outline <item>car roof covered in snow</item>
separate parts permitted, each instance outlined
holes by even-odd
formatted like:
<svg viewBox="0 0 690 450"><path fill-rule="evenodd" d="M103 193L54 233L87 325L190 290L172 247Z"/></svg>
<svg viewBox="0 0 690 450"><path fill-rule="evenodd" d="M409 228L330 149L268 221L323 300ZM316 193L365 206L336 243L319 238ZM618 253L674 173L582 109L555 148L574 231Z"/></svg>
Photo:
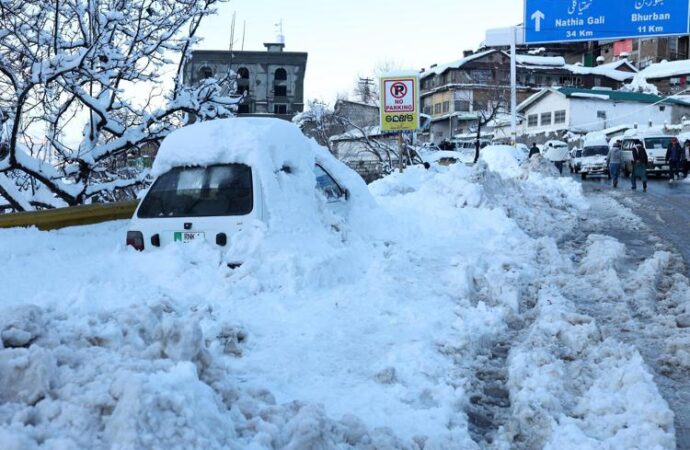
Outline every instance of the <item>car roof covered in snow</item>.
<svg viewBox="0 0 690 450"><path fill-rule="evenodd" d="M236 163L249 165L254 175L258 176L270 221L285 227L308 229L307 222L318 222L318 200L315 194L315 184L314 165L318 164L328 171L342 188L347 189L350 194L349 207L371 206L373 201L363 180L357 174L335 158L323 147L305 136L297 126L289 122L272 118L229 118L198 123L176 130L164 139L152 167L152 175L159 176L176 167L186 167Z"/></svg>
<svg viewBox="0 0 690 450"><path fill-rule="evenodd" d="M276 171L286 165L297 166L307 163L306 159L311 154L309 141L297 127L285 121L269 118L231 118L197 123L178 129L164 139L152 167L152 174L157 177L175 167L186 166L206 166L215 164L242 163L253 166L264 166L267 170Z"/></svg>

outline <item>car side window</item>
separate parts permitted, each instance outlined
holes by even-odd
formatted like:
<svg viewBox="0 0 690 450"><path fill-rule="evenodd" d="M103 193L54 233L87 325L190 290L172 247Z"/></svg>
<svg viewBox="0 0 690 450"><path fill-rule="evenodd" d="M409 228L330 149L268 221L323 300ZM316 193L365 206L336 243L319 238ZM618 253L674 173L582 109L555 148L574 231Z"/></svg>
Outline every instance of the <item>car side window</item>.
<svg viewBox="0 0 690 450"><path fill-rule="evenodd" d="M337 201L345 198L345 193L343 190L327 172L319 165L314 165L314 173L316 180L316 189L321 192L329 202Z"/></svg>

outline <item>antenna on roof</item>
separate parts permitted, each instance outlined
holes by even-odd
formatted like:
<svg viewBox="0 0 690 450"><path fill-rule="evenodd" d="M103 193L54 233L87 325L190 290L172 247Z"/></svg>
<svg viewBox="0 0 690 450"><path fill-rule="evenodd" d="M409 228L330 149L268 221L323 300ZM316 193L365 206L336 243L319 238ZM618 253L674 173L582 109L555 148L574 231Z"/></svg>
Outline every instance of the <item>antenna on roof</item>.
<svg viewBox="0 0 690 450"><path fill-rule="evenodd" d="M280 23L275 24L276 30L276 43L283 44L285 44L285 37L283 31L283 21L282 19L278 22Z"/></svg>
<svg viewBox="0 0 690 450"><path fill-rule="evenodd" d="M244 51L245 40L246 32L246 20L244 20L243 23L242 43L241 47L241 51Z"/></svg>
<svg viewBox="0 0 690 450"><path fill-rule="evenodd" d="M229 51L232 51L234 47L234 37L235 29L236 15L236 11L234 11L233 14L231 24L231 28L229 46Z"/></svg>

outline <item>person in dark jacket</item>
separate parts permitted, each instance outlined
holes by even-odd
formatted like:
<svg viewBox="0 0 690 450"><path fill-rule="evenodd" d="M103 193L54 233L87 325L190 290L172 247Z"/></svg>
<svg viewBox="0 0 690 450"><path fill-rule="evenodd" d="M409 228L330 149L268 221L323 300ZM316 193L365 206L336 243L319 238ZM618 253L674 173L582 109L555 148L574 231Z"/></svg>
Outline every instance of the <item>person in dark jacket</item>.
<svg viewBox="0 0 690 450"><path fill-rule="evenodd" d="M633 169L631 175L632 190L636 190L636 182L638 177L642 180L644 193L647 191L647 174L648 156L641 141L636 141L632 150L633 164Z"/></svg>
<svg viewBox="0 0 690 450"><path fill-rule="evenodd" d="M540 153L539 149L536 144L537 143L533 143L529 153L529 158L532 158L532 156L541 154Z"/></svg>
<svg viewBox="0 0 690 450"><path fill-rule="evenodd" d="M690 140L686 140L684 144L683 152L684 160L682 160L682 170L685 178L687 178L688 174L690 171Z"/></svg>
<svg viewBox="0 0 690 450"><path fill-rule="evenodd" d="M672 182L676 179L681 179L679 174L681 159L683 155L683 150L679 143L677 138L673 137L667 149L666 156L666 161L669 165L670 177L670 182Z"/></svg>

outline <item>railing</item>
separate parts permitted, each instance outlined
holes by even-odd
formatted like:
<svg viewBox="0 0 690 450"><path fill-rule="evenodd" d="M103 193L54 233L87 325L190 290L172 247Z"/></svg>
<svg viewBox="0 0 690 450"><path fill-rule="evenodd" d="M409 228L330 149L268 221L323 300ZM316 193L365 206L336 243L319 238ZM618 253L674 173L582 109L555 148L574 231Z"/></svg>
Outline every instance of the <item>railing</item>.
<svg viewBox="0 0 690 450"><path fill-rule="evenodd" d="M131 218L138 205L138 201L104 204L97 204L47 210L6 214L0 214L0 228L26 227L35 226L41 230L49 230L82 225L87 225Z"/></svg>

